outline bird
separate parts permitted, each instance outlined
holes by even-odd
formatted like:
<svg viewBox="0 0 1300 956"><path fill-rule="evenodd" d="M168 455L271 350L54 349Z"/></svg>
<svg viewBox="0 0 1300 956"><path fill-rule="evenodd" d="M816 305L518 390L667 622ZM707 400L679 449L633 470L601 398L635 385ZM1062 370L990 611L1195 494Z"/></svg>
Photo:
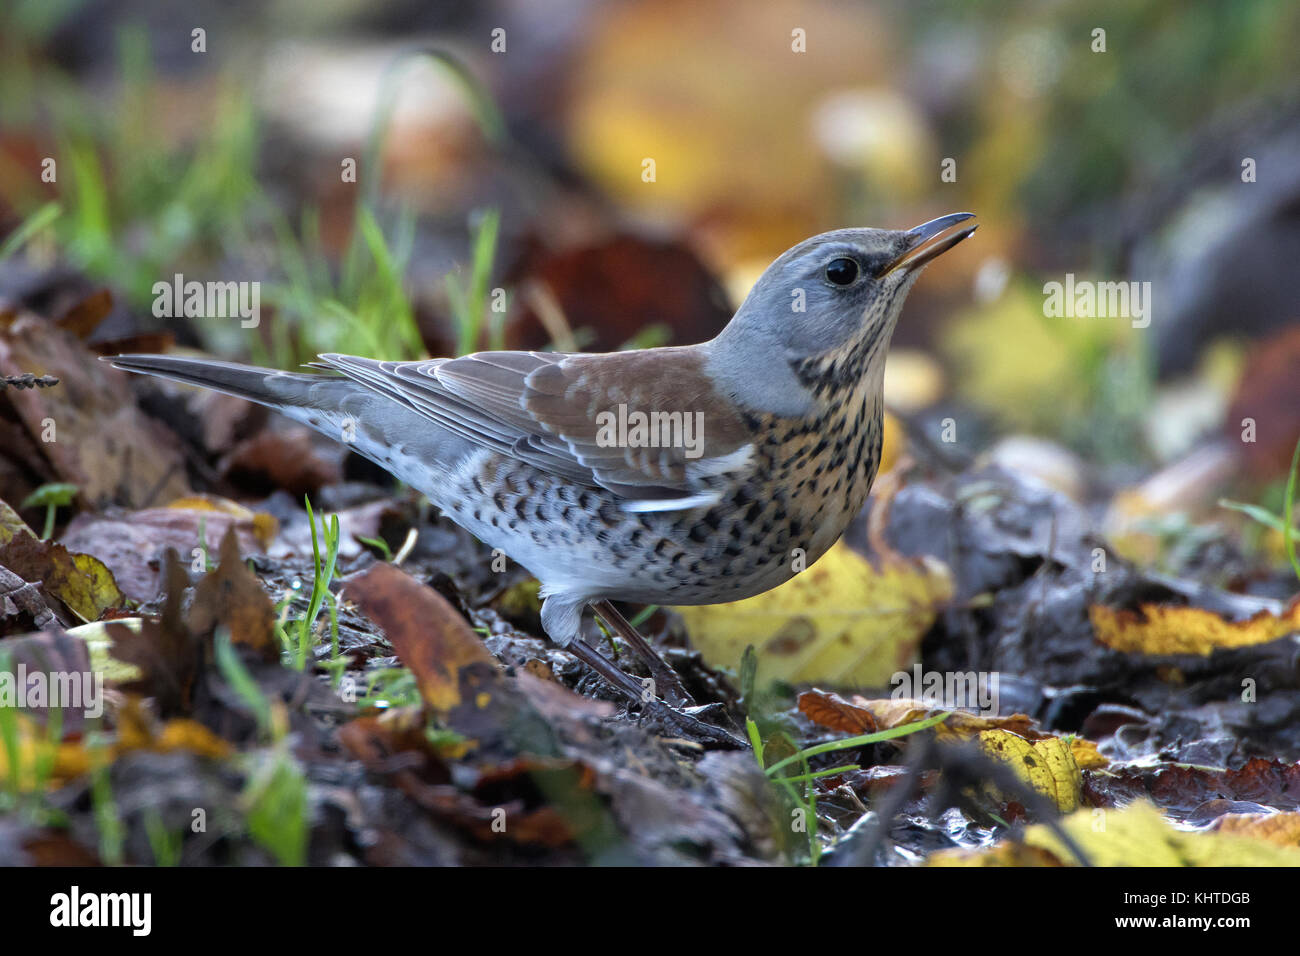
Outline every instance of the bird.
<svg viewBox="0 0 1300 956"><path fill-rule="evenodd" d="M277 371L221 361L168 355L124 354L104 358L119 369L171 379L260 403L340 441L425 495L445 516L522 565L540 581L541 622L546 635L610 683L641 715L710 746L744 746L730 732L705 721L715 707L697 707L676 673L617 610L612 601L665 605L715 604L740 600L775 588L824 555L860 511L876 476L881 457L885 357L906 296L926 265L976 231L973 214L962 212L938 218L911 229L845 228L814 236L785 251L763 272L722 332L702 343L606 353L486 351L455 357L396 362L327 352L305 372ZM582 614L590 606L645 664L651 678L638 680L581 636Z"/></svg>

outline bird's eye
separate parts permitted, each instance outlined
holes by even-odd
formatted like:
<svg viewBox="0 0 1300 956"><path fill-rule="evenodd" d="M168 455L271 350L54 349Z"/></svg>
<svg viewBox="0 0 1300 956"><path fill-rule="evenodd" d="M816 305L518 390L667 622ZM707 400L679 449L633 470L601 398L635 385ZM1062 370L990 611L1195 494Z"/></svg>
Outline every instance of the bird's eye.
<svg viewBox="0 0 1300 956"><path fill-rule="evenodd" d="M855 281L859 273L858 263L852 258L842 257L833 260L827 264L825 272L827 280L838 286L848 286Z"/></svg>

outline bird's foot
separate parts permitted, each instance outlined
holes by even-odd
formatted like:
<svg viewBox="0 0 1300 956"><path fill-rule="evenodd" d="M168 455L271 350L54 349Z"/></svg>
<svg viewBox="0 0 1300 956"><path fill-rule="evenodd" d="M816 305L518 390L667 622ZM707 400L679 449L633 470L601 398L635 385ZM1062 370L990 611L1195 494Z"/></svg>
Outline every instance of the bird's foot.
<svg viewBox="0 0 1300 956"><path fill-rule="evenodd" d="M680 710L658 699L642 704L643 720L650 724L652 728L671 735L680 737L708 748L747 749L749 745L742 739L722 728L699 719L695 714L720 714L723 709L722 704L712 704Z"/></svg>
<svg viewBox="0 0 1300 956"><path fill-rule="evenodd" d="M678 674L655 650L608 600L593 603L593 610L625 641L636 656L642 660L649 672L654 685L650 690L653 695L660 696L674 707L683 708L695 705L695 700L686 690Z"/></svg>

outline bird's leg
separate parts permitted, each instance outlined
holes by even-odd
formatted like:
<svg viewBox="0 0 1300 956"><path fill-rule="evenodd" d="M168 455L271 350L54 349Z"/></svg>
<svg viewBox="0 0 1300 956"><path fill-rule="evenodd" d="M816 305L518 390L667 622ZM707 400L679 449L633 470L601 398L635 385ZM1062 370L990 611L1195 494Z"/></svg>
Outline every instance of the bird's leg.
<svg viewBox="0 0 1300 956"><path fill-rule="evenodd" d="M651 694L638 680L624 672L611 660L577 636L565 646L567 650L642 708L644 713L671 731L696 741L736 749L745 749L748 744L724 729L713 726L681 712Z"/></svg>
<svg viewBox="0 0 1300 956"><path fill-rule="evenodd" d="M632 650L646 665L656 688L660 691L667 702L676 707L694 706L695 700L685 689L678 675L660 656L654 649L607 599L591 604L592 609L627 643Z"/></svg>

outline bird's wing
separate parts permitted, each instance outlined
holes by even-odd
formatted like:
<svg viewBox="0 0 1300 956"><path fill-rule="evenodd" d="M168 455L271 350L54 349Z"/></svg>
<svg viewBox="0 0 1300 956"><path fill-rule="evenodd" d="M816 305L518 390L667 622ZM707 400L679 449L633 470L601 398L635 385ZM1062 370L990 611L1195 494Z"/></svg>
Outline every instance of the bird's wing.
<svg viewBox="0 0 1300 956"><path fill-rule="evenodd" d="M753 429L728 398L717 392L704 370L703 359L693 348L665 348L606 354L575 354L502 351L415 362L389 362L335 354L321 355L323 364L420 412L439 425L481 445L529 463L542 470L574 481L603 486L621 496L630 510L672 510L714 502L724 477L749 469L753 460Z"/></svg>

